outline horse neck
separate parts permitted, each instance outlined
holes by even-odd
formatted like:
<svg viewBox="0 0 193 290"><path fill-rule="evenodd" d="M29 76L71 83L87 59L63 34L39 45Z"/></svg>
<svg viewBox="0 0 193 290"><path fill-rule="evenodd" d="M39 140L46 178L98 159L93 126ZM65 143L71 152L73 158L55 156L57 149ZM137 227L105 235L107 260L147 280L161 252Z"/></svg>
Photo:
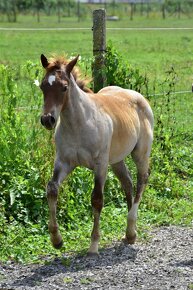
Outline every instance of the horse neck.
<svg viewBox="0 0 193 290"><path fill-rule="evenodd" d="M61 120L67 121L67 122L71 124L72 127L73 123L76 127L78 123L79 124L83 123L87 120L91 107L91 102L89 97L88 94L81 90L75 81L72 75L71 76L68 92L68 100L66 108L62 111L60 116Z"/></svg>

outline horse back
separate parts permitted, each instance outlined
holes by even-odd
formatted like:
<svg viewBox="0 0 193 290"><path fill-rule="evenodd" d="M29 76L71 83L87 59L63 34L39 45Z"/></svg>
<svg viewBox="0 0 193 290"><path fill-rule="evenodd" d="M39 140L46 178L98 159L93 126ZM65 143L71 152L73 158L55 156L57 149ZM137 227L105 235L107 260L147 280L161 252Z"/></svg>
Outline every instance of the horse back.
<svg viewBox="0 0 193 290"><path fill-rule="evenodd" d="M125 158L129 154L131 153L142 136L152 136L153 124L153 114L150 106L147 100L139 93L135 91L123 89L119 87L112 86L106 87L101 90L96 94L93 97L98 107L98 109L109 115L112 121L113 125L113 133L111 142L110 157L110 163L115 163Z"/></svg>
<svg viewBox="0 0 193 290"><path fill-rule="evenodd" d="M149 122L151 127L153 127L153 114L149 102L139 93L133 90L124 89L117 86L110 86L102 89L96 94L94 95L94 99L98 106L100 110L102 110L110 116L116 125L127 128L138 127L138 122L142 121L146 118Z"/></svg>

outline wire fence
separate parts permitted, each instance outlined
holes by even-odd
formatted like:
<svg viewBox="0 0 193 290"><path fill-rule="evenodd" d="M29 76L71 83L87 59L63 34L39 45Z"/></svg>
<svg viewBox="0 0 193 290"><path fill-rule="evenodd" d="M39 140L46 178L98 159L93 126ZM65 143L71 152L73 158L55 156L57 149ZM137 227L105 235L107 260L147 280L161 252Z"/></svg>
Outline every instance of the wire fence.
<svg viewBox="0 0 193 290"><path fill-rule="evenodd" d="M188 90L172 92L169 93L170 95L181 94L193 93L193 84L192 86L192 90ZM165 95L164 91L163 93L149 94L150 97L157 96L161 96Z"/></svg>
<svg viewBox="0 0 193 290"><path fill-rule="evenodd" d="M46 28L18 28L16 27L14 28L0 27L0 31L65 31L88 30L92 31L92 28L86 27L69 27L71 28L66 27ZM120 27L108 28L107 26L106 30L117 30L140 31L152 31L161 30L165 31L176 30L193 30L193 27ZM34 106L32 107L18 107L15 109L19 111L22 110L38 110L42 108L38 106ZM169 93L173 95L178 94L182 94L193 93L193 83L192 86L192 90L185 90L173 92ZM167 93L161 92L163 93L148 94L149 97L163 96Z"/></svg>
<svg viewBox="0 0 193 290"><path fill-rule="evenodd" d="M39 106L35 105L37 106L28 107L24 106L16 107L15 109L18 111L36 110L40 110L41 108L41 106ZM172 92L168 93L171 95L180 94L189 94L189 93L193 94L193 84L192 86L192 90L188 90L180 91ZM163 93L160 93L150 94L147 96L152 97L164 96L165 95L164 91Z"/></svg>
<svg viewBox="0 0 193 290"><path fill-rule="evenodd" d="M65 27L47 28L16 28L18 27L12 28L4 27L0 27L0 31L68 31L85 30L89 31L88 30L92 31L92 27ZM193 30L193 27L116 27L112 28L108 27L105 29L110 30L117 30L140 31L157 31L164 30L162 31L179 30Z"/></svg>

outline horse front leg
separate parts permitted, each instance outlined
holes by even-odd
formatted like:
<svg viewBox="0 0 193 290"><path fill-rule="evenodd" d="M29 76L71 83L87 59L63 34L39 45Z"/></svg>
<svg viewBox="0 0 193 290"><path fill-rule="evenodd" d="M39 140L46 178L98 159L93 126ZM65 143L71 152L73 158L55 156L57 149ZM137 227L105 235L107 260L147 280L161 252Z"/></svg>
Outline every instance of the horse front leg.
<svg viewBox="0 0 193 290"><path fill-rule="evenodd" d="M95 183L91 198L92 209L93 213L94 220L92 233L91 236L91 242L90 247L88 251L88 254L89 256L94 255L98 255L98 246L100 238L100 216L103 206L103 191L106 178L106 174L107 170L106 168L103 175L99 174L95 174Z"/></svg>
<svg viewBox="0 0 193 290"><path fill-rule="evenodd" d="M53 246L57 249L61 248L63 244L62 237L60 233L59 228L57 221L56 215L57 209L57 203L59 186L66 176L70 173L71 169L69 165L67 164L63 164L57 160L55 163L53 175L52 179L48 182L47 189L47 197L49 209L49 220L48 227L50 235L50 238Z"/></svg>

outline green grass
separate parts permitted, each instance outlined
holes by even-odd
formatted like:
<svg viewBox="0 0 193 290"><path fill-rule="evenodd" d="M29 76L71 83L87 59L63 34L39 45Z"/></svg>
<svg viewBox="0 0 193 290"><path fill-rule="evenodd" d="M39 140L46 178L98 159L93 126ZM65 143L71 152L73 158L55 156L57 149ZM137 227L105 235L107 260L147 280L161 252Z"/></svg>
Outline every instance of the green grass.
<svg viewBox="0 0 193 290"><path fill-rule="evenodd" d="M47 132L40 126L39 117L41 113L42 97L41 92L33 83L35 79L41 79L42 71L39 61L40 54L62 53L75 54L80 53L83 59L79 62L84 69L90 71L90 59L92 55L92 31L76 31L0 31L1 64L6 64L0 66L0 120L1 124L0 139L0 212L0 257L2 261L12 260L22 262L44 262L44 257L51 258L57 255L61 256L64 252L85 251L89 245L92 222L90 200L90 195L93 185L90 171L78 168L61 188L58 209L58 215L60 226L64 241L64 245L61 251L56 251L51 247L47 226L47 202L45 196L45 186L51 175L54 155L54 146L52 140L52 133ZM153 226L157 226L175 224L184 226L191 225L192 221L193 203L192 136L193 126L192 119L193 103L191 94L170 94L176 90L189 90L193 81L193 31L115 31L107 30L107 40L111 39L114 46L120 53L124 62L129 63L134 67L139 68L141 74L146 74L149 80L148 86L149 92L161 92L163 96L149 97L155 116L155 138L152 152L151 165L152 170L150 179L139 209L138 227L139 239L147 239L149 229ZM124 234L126 223L126 207L124 195L116 178L109 172L105 190L105 206L101 219L101 228L102 234L101 247L108 245L114 240L120 239ZM107 26L137 27L166 26L187 27L192 26L191 19L183 18L179 20L175 19L147 19L143 16L142 20L137 18L133 22L123 19L119 22L108 22ZM29 18L20 17L16 27L58 27L57 20L53 18L39 24ZM71 27L80 26L91 27L91 19L87 19L78 24L76 19L66 20L58 25ZM136 174L132 163L128 158L128 164L135 178ZM15 25L2 22L0 27L12 27ZM29 109L20 108L24 106Z"/></svg>
<svg viewBox="0 0 193 290"><path fill-rule="evenodd" d="M128 62L135 66L139 67L141 71L147 74L152 80L156 77L160 79L171 66L173 66L178 75L179 80L177 84L177 89L184 90L189 90L193 81L192 73L193 61L193 30L171 31L125 31L107 30L107 41L112 40L114 45L124 55ZM23 64L29 59L34 62L38 62L41 53L48 55L52 53L61 54L65 52L70 55L74 55L79 54L84 57L92 57L92 31L91 30L65 31L0 31L1 36L0 40L1 52L0 63ZM165 20L161 19L149 19L143 18L141 22L138 18L132 21L124 19L119 22L107 22L107 27L168 27L193 27L191 19L187 18L173 21L171 18ZM52 20L48 22L48 16L46 22L39 23L27 21L24 17L20 19L24 21L21 21L15 24L0 23L0 26L19 27L61 27L83 27L92 28L92 23L91 18L79 23L74 19L70 21L65 18L65 21L59 24Z"/></svg>

